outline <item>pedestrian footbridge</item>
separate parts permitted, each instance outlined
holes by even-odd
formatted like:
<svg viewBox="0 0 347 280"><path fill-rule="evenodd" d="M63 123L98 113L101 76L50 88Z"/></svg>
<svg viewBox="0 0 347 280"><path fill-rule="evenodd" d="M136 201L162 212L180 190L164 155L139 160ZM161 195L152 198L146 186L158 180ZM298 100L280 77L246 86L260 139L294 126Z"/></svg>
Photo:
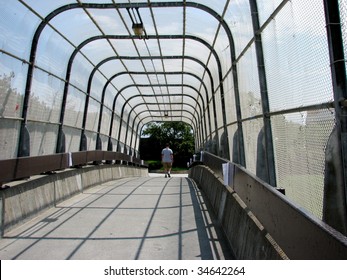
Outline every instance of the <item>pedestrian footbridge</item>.
<svg viewBox="0 0 347 280"><path fill-rule="evenodd" d="M166 179L162 176L148 177L127 177L105 183L86 190L70 199L56 204L56 206L36 217L29 222L5 235L1 243L0 259L68 259L139 260L148 259L169 260L184 259L188 260L205 259L228 259L233 258L227 244L222 237L223 234L216 224L214 215L208 211L205 199L199 189L190 178L173 175L170 179Z"/></svg>
<svg viewBox="0 0 347 280"><path fill-rule="evenodd" d="M153 0L58 0L0 0L0 208L1 224L0 259L347 259L347 86L346 82L347 24L347 3L341 0L197 0L189 1ZM154 176L141 153L140 145L143 129L153 123L182 122L189 125L194 136L194 145L186 176ZM182 136L171 140L182 148Z"/></svg>
<svg viewBox="0 0 347 280"><path fill-rule="evenodd" d="M346 237L312 215L302 210L285 197L282 193L248 173L245 169L208 153L199 154L203 161L196 161L191 164L189 175L173 174L171 178L165 178L163 174L148 173L147 167L133 163L123 155L114 154L121 162L90 164L72 168L67 168L14 181L5 185L1 191L2 197L2 238L0 242L0 259L7 259L160 259L289 259L344 259L346 255ZM16 159L18 175L31 169L25 165L25 159Z"/></svg>

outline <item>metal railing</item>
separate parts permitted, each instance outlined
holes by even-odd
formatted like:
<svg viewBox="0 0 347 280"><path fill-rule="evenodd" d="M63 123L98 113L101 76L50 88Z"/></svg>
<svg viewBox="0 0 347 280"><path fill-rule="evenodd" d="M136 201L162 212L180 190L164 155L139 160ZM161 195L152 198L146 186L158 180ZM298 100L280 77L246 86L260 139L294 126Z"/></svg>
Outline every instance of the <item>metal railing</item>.
<svg viewBox="0 0 347 280"><path fill-rule="evenodd" d="M225 188L224 192L235 192L247 207L248 211L251 211L260 222L264 228L275 240L289 258L294 259L346 259L347 255L347 236L336 230L301 207L285 196L283 191L273 187L256 176L240 165L228 161L207 152L203 152L203 155L197 163L205 165L213 172L215 176L222 178L221 182L223 182L223 171L222 164L230 162L232 169L232 180L228 183L229 189ZM222 204L221 195L217 195L219 186L206 181L207 176L202 176L200 172L193 172L192 178L202 185L205 184L203 188L209 197L210 201L215 207L216 214L225 213L225 211L220 209Z"/></svg>
<svg viewBox="0 0 347 280"><path fill-rule="evenodd" d="M0 186L6 183L36 175L43 174L47 174L55 171L67 169L68 168L79 167L90 164L111 164L116 163L147 168L148 166L140 159L123 153L97 150L91 151L83 151L71 153L63 153L48 155L24 157L14 158L15 159L0 160Z"/></svg>

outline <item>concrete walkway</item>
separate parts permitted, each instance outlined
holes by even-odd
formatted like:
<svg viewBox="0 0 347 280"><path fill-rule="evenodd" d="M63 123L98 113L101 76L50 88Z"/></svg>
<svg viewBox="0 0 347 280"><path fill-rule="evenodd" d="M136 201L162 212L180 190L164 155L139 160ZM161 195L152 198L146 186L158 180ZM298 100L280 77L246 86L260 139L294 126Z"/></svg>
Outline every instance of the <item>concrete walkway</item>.
<svg viewBox="0 0 347 280"><path fill-rule="evenodd" d="M89 189L83 193L63 202L20 227L10 232L0 240L0 259L41 259L59 260L72 259L103 260L120 259L124 260L145 259L149 260L208 259L230 259L231 255L218 230L213 224L213 218L207 210L204 200L199 190L191 180L184 175L174 175L167 179L161 174L150 174L150 177L136 178L125 178L106 183Z"/></svg>

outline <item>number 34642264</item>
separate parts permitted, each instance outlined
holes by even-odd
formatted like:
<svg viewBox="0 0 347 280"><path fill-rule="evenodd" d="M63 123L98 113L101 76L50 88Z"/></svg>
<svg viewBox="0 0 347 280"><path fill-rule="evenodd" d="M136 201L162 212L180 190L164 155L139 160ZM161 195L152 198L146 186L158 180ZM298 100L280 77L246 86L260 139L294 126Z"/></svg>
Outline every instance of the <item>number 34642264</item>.
<svg viewBox="0 0 347 280"><path fill-rule="evenodd" d="M233 276L241 275L245 275L245 271L244 267L198 267L198 271L197 274L200 275L212 275L210 276L217 275L235 275Z"/></svg>

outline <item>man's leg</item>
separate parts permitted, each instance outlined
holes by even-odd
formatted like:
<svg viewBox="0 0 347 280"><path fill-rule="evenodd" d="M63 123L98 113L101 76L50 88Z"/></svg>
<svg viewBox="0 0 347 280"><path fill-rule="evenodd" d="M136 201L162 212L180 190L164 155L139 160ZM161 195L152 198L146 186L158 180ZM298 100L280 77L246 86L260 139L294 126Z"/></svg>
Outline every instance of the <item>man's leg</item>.
<svg viewBox="0 0 347 280"><path fill-rule="evenodd" d="M167 173L169 177L171 177L170 174L172 166L172 164L170 163L168 163L168 172Z"/></svg>
<svg viewBox="0 0 347 280"><path fill-rule="evenodd" d="M165 178L167 178L167 174L168 172L167 169L168 171L167 163L165 162L163 162L164 171L165 175Z"/></svg>

